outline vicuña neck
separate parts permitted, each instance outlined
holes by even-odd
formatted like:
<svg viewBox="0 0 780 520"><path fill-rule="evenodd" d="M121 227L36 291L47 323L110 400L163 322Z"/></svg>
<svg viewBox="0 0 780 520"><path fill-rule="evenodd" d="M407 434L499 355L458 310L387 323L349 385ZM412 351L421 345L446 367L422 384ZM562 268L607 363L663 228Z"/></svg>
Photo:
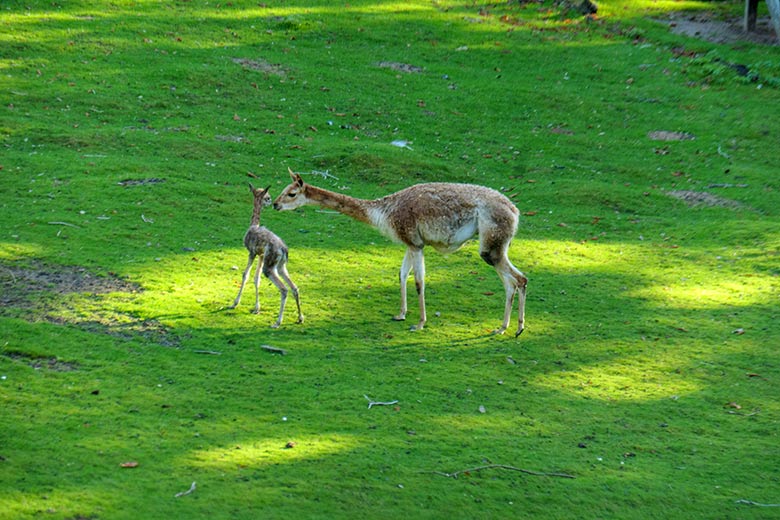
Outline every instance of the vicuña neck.
<svg viewBox="0 0 780 520"><path fill-rule="evenodd" d="M352 197L313 186L308 185L306 189L306 196L312 203L317 204L323 207L334 210L362 222L371 224L368 214L368 208L370 201L365 200Z"/></svg>
<svg viewBox="0 0 780 520"><path fill-rule="evenodd" d="M260 218L262 210L262 203L255 203L253 208L253 212L251 221L250 226L259 226Z"/></svg>

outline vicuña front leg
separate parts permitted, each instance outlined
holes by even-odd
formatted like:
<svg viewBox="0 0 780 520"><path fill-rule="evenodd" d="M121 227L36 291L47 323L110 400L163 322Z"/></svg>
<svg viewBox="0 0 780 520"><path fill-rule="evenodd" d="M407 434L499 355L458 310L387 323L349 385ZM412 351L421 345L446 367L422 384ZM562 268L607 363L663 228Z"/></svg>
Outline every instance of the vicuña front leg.
<svg viewBox="0 0 780 520"><path fill-rule="evenodd" d="M231 309L235 309L239 305L241 298L243 290L248 279L249 275L255 257L256 256L250 253L248 262L246 268L243 273L242 278L241 284L237 295L232 305L227 308Z"/></svg>
<svg viewBox="0 0 780 520"><path fill-rule="evenodd" d="M255 314L259 314L260 310L259 291L261 268L263 265L263 258L260 258L258 267L255 272L254 280L255 294L255 306L253 312Z"/></svg>
<svg viewBox="0 0 780 520"><path fill-rule="evenodd" d="M410 247L406 252L401 266L399 278L400 282L400 310L399 314L393 317L394 320L399 321L405 320L407 311L407 280L412 267L413 260L412 259L413 254Z"/></svg>
<svg viewBox="0 0 780 520"><path fill-rule="evenodd" d="M425 300L425 266L423 253L422 249L412 251L412 261L416 288L418 295L418 299L420 315L420 320L416 326L412 326L410 330L421 330L424 328L427 318Z"/></svg>

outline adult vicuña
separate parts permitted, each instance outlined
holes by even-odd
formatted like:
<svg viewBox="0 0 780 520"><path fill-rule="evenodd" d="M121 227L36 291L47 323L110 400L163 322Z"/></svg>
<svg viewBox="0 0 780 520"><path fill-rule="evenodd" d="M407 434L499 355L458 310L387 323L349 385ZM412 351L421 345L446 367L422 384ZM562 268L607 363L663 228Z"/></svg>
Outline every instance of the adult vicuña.
<svg viewBox="0 0 780 520"><path fill-rule="evenodd" d="M407 311L406 282L411 269L414 274L420 309L420 321L413 329L422 329L427 321L425 306L424 285L425 269L423 251L424 246L429 245L444 253L456 251L464 242L479 234L479 252L484 261L495 268L504 285L506 297L503 321L496 333L503 334L509 325L514 297L518 295L518 325L516 336L523 332L527 279L508 259L507 252L517 228L519 212L507 197L492 189L476 185L449 183L430 183L418 184L376 200L358 199L313 186L304 182L301 176L288 169L293 180L273 202L276 210L290 210L308 204L317 205L331 209L373 226L390 239L405 244L407 248L400 271L401 308L394 320L405 320Z"/></svg>
<svg viewBox="0 0 780 520"><path fill-rule="evenodd" d="M268 191L270 187L264 189L255 189L250 182L249 186L253 196L253 213L250 226L244 237L244 244L249 254L248 262L243 274L240 288L238 294L230 308L235 308L239 305L244 287L246 283L255 258L259 257L254 279L255 291L255 304L254 313L259 313L260 308L259 299L259 280L261 271L278 289L281 295L280 309L277 320L271 327L278 328L282 322L288 291L282 279L289 285L296 302L298 313L298 323L303 323L304 317L301 311L298 289L289 276L286 265L288 261L288 249L283 240L265 227L259 225L260 217L263 207L272 205L272 201Z"/></svg>

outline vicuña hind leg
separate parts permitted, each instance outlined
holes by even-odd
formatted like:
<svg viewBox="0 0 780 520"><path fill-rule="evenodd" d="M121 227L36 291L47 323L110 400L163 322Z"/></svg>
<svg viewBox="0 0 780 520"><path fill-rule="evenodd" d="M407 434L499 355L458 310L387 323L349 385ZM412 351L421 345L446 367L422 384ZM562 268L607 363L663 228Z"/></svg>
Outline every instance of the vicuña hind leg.
<svg viewBox="0 0 780 520"><path fill-rule="evenodd" d="M282 324L283 317L287 296L288 289L287 288L279 277L276 269L267 269L264 273L269 280L276 286L280 293L280 307L278 316L276 322L270 326L273 328L277 328Z"/></svg>
<svg viewBox="0 0 780 520"><path fill-rule="evenodd" d="M501 327L493 332L497 334L503 334L509 326L514 296L518 295L518 307L519 311L518 322L518 329L515 336L519 336L524 328L524 316L527 279L508 259L507 252L511 238L498 234L486 231L481 234L480 255L484 261L495 268L504 286L505 292L505 308Z"/></svg>
<svg viewBox="0 0 780 520"><path fill-rule="evenodd" d="M508 327L511 319L511 312L515 295L518 297L518 328L515 337L519 336L524 331L524 320L527 278L506 259L499 263L496 268L504 286L506 295L504 315L501 327L494 332L498 334L503 334Z"/></svg>
<svg viewBox="0 0 780 520"><path fill-rule="evenodd" d="M298 288L291 279L285 265L281 265L279 269L279 273L286 283L289 285L295 299L296 305L297 305L298 317L297 323L304 323L304 315L302 314Z"/></svg>

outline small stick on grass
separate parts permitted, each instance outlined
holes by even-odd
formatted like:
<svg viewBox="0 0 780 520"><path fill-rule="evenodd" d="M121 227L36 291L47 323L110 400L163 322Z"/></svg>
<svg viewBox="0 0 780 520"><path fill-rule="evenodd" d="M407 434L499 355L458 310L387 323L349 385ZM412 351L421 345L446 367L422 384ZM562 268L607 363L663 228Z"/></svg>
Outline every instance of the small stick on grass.
<svg viewBox="0 0 780 520"><path fill-rule="evenodd" d="M56 221L52 221L54 222L49 222L46 224L53 225L57 225L71 227L76 228L80 228L77 225L66 222Z"/></svg>
<svg viewBox="0 0 780 520"><path fill-rule="evenodd" d="M780 504L765 504L743 499L741 499L736 501L737 504L749 505L753 506L762 507L780 507Z"/></svg>
<svg viewBox="0 0 780 520"><path fill-rule="evenodd" d="M538 472L507 465L499 464L492 464L488 465L465 469L450 473L434 471L432 473L443 476L457 479L460 474L467 473L471 473L481 471L487 469L502 469L515 471L535 476L555 477L572 479L577 478L572 475L561 473L556 473Z"/></svg>
<svg viewBox="0 0 780 520"><path fill-rule="evenodd" d="M287 351L283 349L275 347L268 345L260 345L260 348L274 354L286 355Z"/></svg>
<svg viewBox="0 0 780 520"><path fill-rule="evenodd" d="M174 498L177 498L188 495L195 491L196 487L196 483L197 482L193 481L190 488L186 491L177 493Z"/></svg>
<svg viewBox="0 0 780 520"><path fill-rule="evenodd" d="M217 355L221 355L221 352L217 351L203 350L195 350L194 353L199 354Z"/></svg>
<svg viewBox="0 0 780 520"><path fill-rule="evenodd" d="M387 402L377 402L373 401L366 395L363 396L369 401L368 408L369 409L371 409L373 405L374 406L387 406L396 404L400 401L396 400L395 400Z"/></svg>

